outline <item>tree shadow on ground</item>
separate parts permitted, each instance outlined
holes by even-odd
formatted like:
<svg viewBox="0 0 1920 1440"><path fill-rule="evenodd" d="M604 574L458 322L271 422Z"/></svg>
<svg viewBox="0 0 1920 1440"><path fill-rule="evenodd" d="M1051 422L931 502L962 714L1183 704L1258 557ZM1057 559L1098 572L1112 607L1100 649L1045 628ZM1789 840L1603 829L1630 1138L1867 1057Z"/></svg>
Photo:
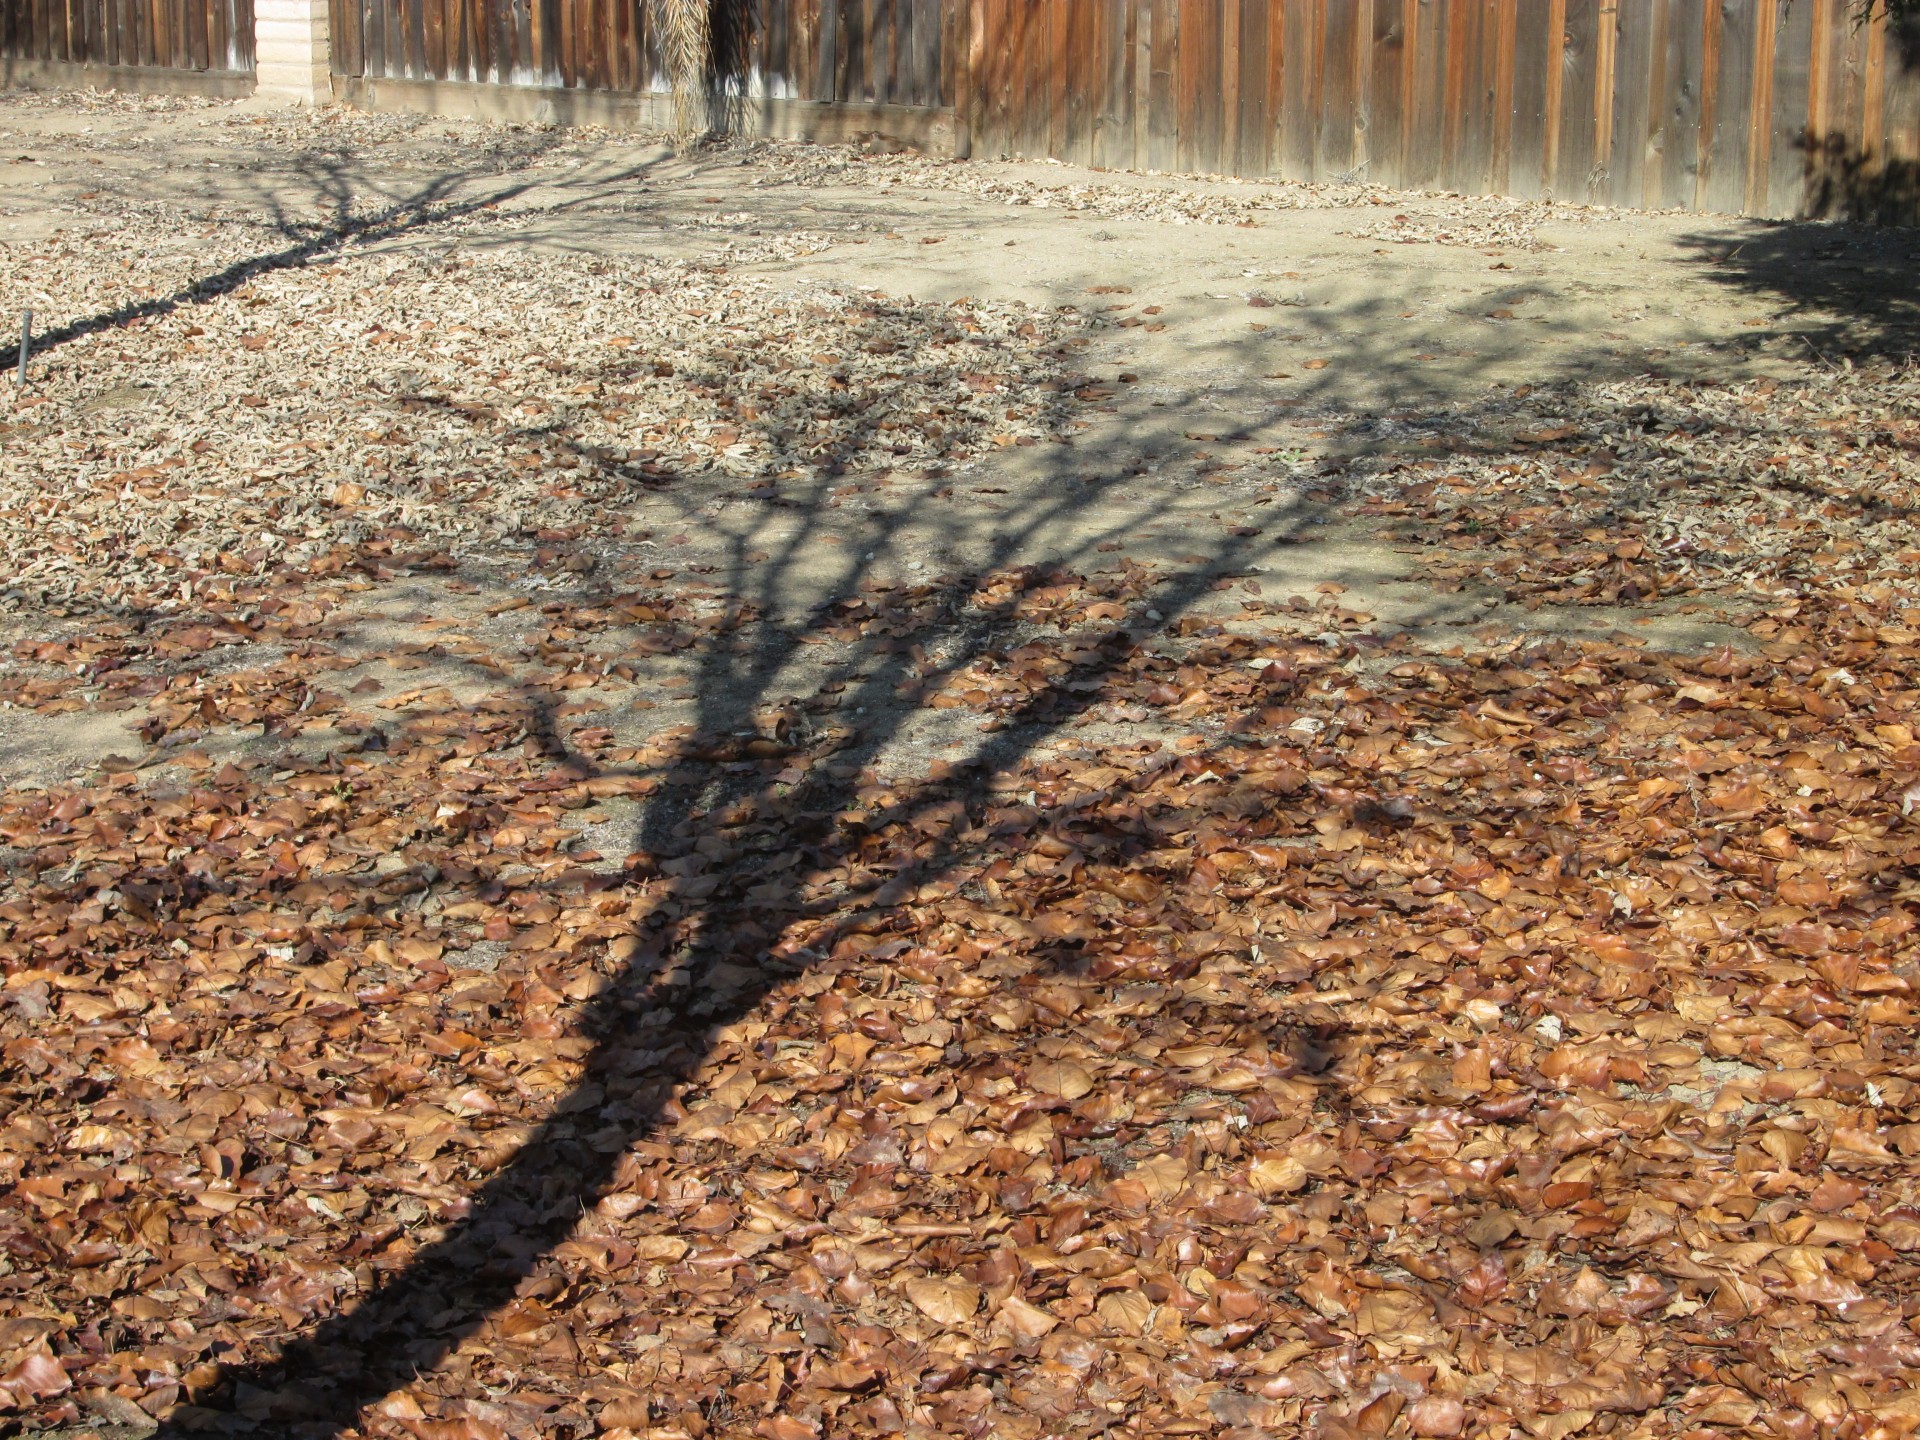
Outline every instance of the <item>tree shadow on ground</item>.
<svg viewBox="0 0 1920 1440"><path fill-rule="evenodd" d="M332 1434L351 1425L366 1406L440 1364L525 1287L617 1180L626 1155L677 1113L676 1093L702 1065L715 1036L852 940L908 929L908 908L924 888L975 880L1004 849L1056 822L1033 800L1010 804L1000 785L1043 746L1118 697L1138 705L1143 667L1178 700L1177 670L1151 652L1254 554L1254 538L1223 530L1190 538L1199 559L1163 573L1109 559L1137 521L1131 510L1086 527L1044 565L1028 563L1034 538L1100 506L1131 474L1136 437L1108 432L1097 464L1064 445L1042 452L1053 475L1021 513L1009 514L974 572L904 580L903 531L928 519L913 502L877 514L869 539L817 572L832 493L858 458L885 442L857 413L814 472L782 487L777 497L792 528L767 555L751 525L728 537L729 557L715 581L727 610L688 650L696 719L651 778L622 874L603 883L643 898L646 915L595 968L599 978L568 1031L589 1042L582 1074L432 1244L384 1259L356 1304L292 1340L273 1360L229 1367L199 1392L209 1402L162 1428L170 1436L257 1422L280 1433ZM905 782L883 784L874 769L927 699L982 662L1012 675L1001 702L958 706L972 728L966 755ZM527 691L516 698L557 782L589 782L615 771L567 740L547 694ZM1036 947L1036 963L1099 975L1130 939L1124 920L1098 935L1073 933ZM1318 1073L1341 1037L1306 1030L1275 1036L1276 1073ZM1269 808L1344 806L1363 823L1392 822L1391 795L1270 799ZM1286 701L1299 677L1271 663L1246 680L1249 716ZM1161 837L1147 823L1098 838L1115 868L1136 863ZM1174 980L1193 975L1205 954L1170 943L1129 963ZM834 680L822 681L795 664L809 642L831 634L840 647ZM950 433L923 463L936 468L987 442L980 433ZM581 603L616 608L637 592L616 572ZM717 360L710 383L729 383Z"/></svg>
<svg viewBox="0 0 1920 1440"><path fill-rule="evenodd" d="M1815 358L1832 364L1871 358L1906 359L1920 349L1920 231L1892 226L1853 222L1916 218L1880 213L1880 207L1913 193L1914 172L1906 162L1891 162L1885 169L1848 154L1843 143L1830 155L1824 149L1817 161L1825 178L1810 180L1811 194L1833 186L1838 220L1771 222L1737 231L1702 231L1684 239L1707 278L1778 308L1780 320L1801 336ZM1841 197L1842 190L1853 195L1859 204Z"/></svg>

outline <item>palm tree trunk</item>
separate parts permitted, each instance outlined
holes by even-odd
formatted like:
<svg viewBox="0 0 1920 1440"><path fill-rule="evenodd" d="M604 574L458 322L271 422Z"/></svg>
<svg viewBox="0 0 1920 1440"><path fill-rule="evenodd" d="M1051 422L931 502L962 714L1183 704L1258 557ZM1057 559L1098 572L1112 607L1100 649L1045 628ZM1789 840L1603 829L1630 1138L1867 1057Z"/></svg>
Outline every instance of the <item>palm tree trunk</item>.
<svg viewBox="0 0 1920 1440"><path fill-rule="evenodd" d="M652 0L662 51L672 89L673 101L673 134L677 144L686 145L706 134L709 127L708 98L712 56L712 34L708 0Z"/></svg>

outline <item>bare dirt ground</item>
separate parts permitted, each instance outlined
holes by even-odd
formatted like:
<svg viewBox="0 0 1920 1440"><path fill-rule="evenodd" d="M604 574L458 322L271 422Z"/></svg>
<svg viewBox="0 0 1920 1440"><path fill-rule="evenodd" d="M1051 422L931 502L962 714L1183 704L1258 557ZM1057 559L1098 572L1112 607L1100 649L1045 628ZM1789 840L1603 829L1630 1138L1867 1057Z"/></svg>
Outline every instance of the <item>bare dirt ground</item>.
<svg viewBox="0 0 1920 1440"><path fill-rule="evenodd" d="M0 1138L0 1412L28 1424L443 1435L1422 1434L1908 1433L1916 1309L1907 830L1914 792L1913 237L1342 187L1270 186L742 142L681 156L639 137L201 102L0 96L0 290L42 335L25 388L0 387L0 896L9 1125Z"/></svg>
<svg viewBox="0 0 1920 1440"><path fill-rule="evenodd" d="M1334 583L1381 628L1461 633L1488 625L1599 635L1619 627L1697 647L1730 638L1681 606L1510 608L1497 588L1466 584L1443 597L1422 576L1408 526L1343 514L1314 477L1374 473L1552 428L1563 389L1621 380L1786 377L1845 344L1832 309L1735 282L1725 263L1768 231L1752 224L1332 187L1280 187L1076 173L1056 166L954 164L781 146L740 146L684 160L634 137L184 102L79 102L22 95L1 111L0 233L11 241L15 294L46 333L131 314L140 352L112 352L106 328L52 351L14 408L16 475L46 496L117 470L126 439L189 455L162 526L190 527L228 510L224 484L194 496L197 475L274 462L310 508L355 485L367 496L317 527L328 539L432 514L431 533L489 594L504 580L494 539L525 552L573 512L533 493L485 518L419 491L432 457L378 432L379 422L457 400L599 426L594 441L635 438L573 375L622 344L646 360L682 343L667 306L619 316L567 292L620 265L601 290L661 267L693 267L700 295L882 295L902 310L868 322L905 347L940 306L993 305L1068 346L1051 360L1034 355L1002 432L914 450L888 473L827 485L855 456L827 455L795 495L772 495L766 454L699 470L621 503L631 540L593 535L599 571L711 565L763 605L798 616L862 582L1006 565L1081 565L1113 544L1143 564L1177 564L1197 550L1280 603ZM44 781L100 755L109 731L78 721L6 747L15 776ZM1906 239L1834 232L1807 255L1844 292L1864 251L1881 265L1907 259ZM465 353L392 347L394 317L428 322L478 331ZM18 444L55 414L83 429L50 472ZM13 535L14 596L48 564L81 577L82 558L38 555L24 526ZM89 543L118 570L142 540L108 521ZM481 605L442 588L409 608L457 622ZM319 302L332 322L316 355L289 319ZM502 438L440 434L467 461L499 452ZM396 638L363 626L342 637L353 656ZM301 428L328 387L338 390L327 424ZM525 423L507 441L552 463ZM1214 541L1240 527L1259 531L1216 557ZM43 622L16 600L16 640ZM267 344L222 354L239 330ZM207 556L232 548L217 530L200 541ZM700 326L702 344L727 335L725 319ZM348 600L342 620L380 604Z"/></svg>

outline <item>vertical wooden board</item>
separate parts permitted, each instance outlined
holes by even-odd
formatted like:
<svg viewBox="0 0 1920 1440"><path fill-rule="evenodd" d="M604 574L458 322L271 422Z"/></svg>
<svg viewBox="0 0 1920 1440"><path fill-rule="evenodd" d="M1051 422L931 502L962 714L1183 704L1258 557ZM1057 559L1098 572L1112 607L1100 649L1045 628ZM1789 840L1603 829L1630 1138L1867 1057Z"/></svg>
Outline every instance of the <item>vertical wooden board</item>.
<svg viewBox="0 0 1920 1440"><path fill-rule="evenodd" d="M1734 215L1746 208L1749 142L1753 118L1752 109L1754 82L1755 0L1716 0L1720 14L1717 74L1704 209Z"/></svg>
<svg viewBox="0 0 1920 1440"><path fill-rule="evenodd" d="M1829 143L1842 155L1857 151L1861 135L1860 99L1864 78L1866 37L1861 28L1851 22L1850 17L1842 14L1833 26L1826 80L1828 119L1826 133L1837 138ZM1846 0L1833 0L1836 7L1843 7Z"/></svg>
<svg viewBox="0 0 1920 1440"><path fill-rule="evenodd" d="M1462 17L1454 33L1452 64L1459 121L1455 134L1453 161L1448 185L1466 193L1487 193L1492 187L1495 86L1493 76L1499 39L1493 13L1493 0L1453 0Z"/></svg>
<svg viewBox="0 0 1920 1440"><path fill-rule="evenodd" d="M615 0L616 9L618 50L614 70L614 86L625 92L637 92L644 87L641 53L640 10L644 0ZM765 24L786 9L782 7L769 7L762 12L761 25L756 28L754 36L754 66L763 74L764 68L760 56L765 44ZM544 50L539 65L545 74ZM538 0L543 7L548 0Z"/></svg>
<svg viewBox="0 0 1920 1440"><path fill-rule="evenodd" d="M1218 87L1218 152L1214 170L1230 174L1238 172L1240 102L1238 57L1241 43L1242 6L1239 0L1219 0Z"/></svg>
<svg viewBox="0 0 1920 1440"><path fill-rule="evenodd" d="M1809 91L1807 113L1807 127L1810 138L1816 141L1828 134L1832 124L1831 99L1831 63L1834 38L1832 16L1834 5L1845 0L1812 0L1810 15Z"/></svg>
<svg viewBox="0 0 1920 1440"><path fill-rule="evenodd" d="M1009 155L1013 149L1016 117L1014 95L1019 58L1017 50L1021 18L1018 0L976 0L986 14L983 50L988 103L984 131L989 156Z"/></svg>
<svg viewBox="0 0 1920 1440"><path fill-rule="evenodd" d="M838 12L835 30L835 72L832 98L839 103L856 103L865 98L869 47L867 31L867 0L827 0Z"/></svg>
<svg viewBox="0 0 1920 1440"><path fill-rule="evenodd" d="M1765 212L1771 155L1775 51L1780 0L1753 0L1754 39L1750 60L1751 90L1748 105L1747 144L1747 165L1741 213L1756 214Z"/></svg>
<svg viewBox="0 0 1920 1440"><path fill-rule="evenodd" d="M1416 189L1440 184L1443 178L1444 138L1447 130L1446 95L1450 17L1448 0L1420 0L1414 39L1415 52L1405 153L1406 184Z"/></svg>
<svg viewBox="0 0 1920 1440"><path fill-rule="evenodd" d="M1639 140L1642 182L1639 196L1630 203L1650 208L1660 205L1665 149L1667 141L1666 118L1670 82L1667 70L1668 36L1674 21L1673 10L1682 0L1652 0L1652 13L1646 89L1646 115L1644 132Z"/></svg>
<svg viewBox="0 0 1920 1440"><path fill-rule="evenodd" d="M1019 93L1015 96L1019 107L1016 149L1026 157L1041 158L1046 157L1052 112L1051 61L1051 19L1054 0L1024 0L1025 15L1021 38Z"/></svg>
<svg viewBox="0 0 1920 1440"><path fill-rule="evenodd" d="M839 0L841 13L837 39L839 53L835 98L846 103L857 103L870 98L870 85L872 48L870 24L873 0Z"/></svg>
<svg viewBox="0 0 1920 1440"><path fill-rule="evenodd" d="M1492 127L1489 184L1493 191L1504 194L1510 191L1514 135L1514 102L1517 36L1517 18L1512 0L1492 0L1486 23L1490 32L1488 43L1493 68L1489 87Z"/></svg>
<svg viewBox="0 0 1920 1440"><path fill-rule="evenodd" d="M1567 0L1561 71L1561 121L1555 165L1555 198L1584 204L1590 197L1590 180L1600 159L1597 151L1596 92L1600 77L1601 26L1611 19L1609 0Z"/></svg>
<svg viewBox="0 0 1920 1440"><path fill-rule="evenodd" d="M384 0L382 8L382 22L385 32L385 57L389 75L395 78L406 78L408 72L406 62L406 0Z"/></svg>
<svg viewBox="0 0 1920 1440"><path fill-rule="evenodd" d="M1713 139L1714 118L1719 104L1720 56L1722 41L1722 8L1720 0L1701 0L1702 8L1699 103L1696 130L1698 145L1694 192L1685 203L1693 210L1704 208L1714 158Z"/></svg>
<svg viewBox="0 0 1920 1440"><path fill-rule="evenodd" d="M891 104L910 106L915 104L914 71L915 61L911 52L915 41L915 0L889 0L891 11L887 49L886 82Z"/></svg>
<svg viewBox="0 0 1920 1440"><path fill-rule="evenodd" d="M884 93L886 104L912 105L911 92L912 60L904 53L912 40L912 0L883 0L885 12L883 56L877 53L876 62L879 72L875 90Z"/></svg>
<svg viewBox="0 0 1920 1440"><path fill-rule="evenodd" d="M1176 0L1179 43L1173 59L1175 93L1173 170L1188 173L1196 171L1195 145L1197 120L1195 110L1199 86L1200 54L1205 41L1200 31L1199 10L1205 0Z"/></svg>
<svg viewBox="0 0 1920 1440"><path fill-rule="evenodd" d="M352 22L352 7L349 0L329 0L328 14L330 74L351 76L358 73L352 63L352 53L356 46L357 39Z"/></svg>
<svg viewBox="0 0 1920 1440"><path fill-rule="evenodd" d="M1908 47L1920 51L1920 23L1914 23L1907 37L1893 36L1882 113L1882 150L1887 162L1911 177L1920 158L1920 52L1907 58ZM1912 212L1913 187L1911 180L1903 187L1907 195L1905 211L1881 217L1888 222L1909 225L1920 223L1920 215Z"/></svg>
<svg viewBox="0 0 1920 1440"><path fill-rule="evenodd" d="M615 0L590 0L585 33L586 62L582 79L582 87L605 90L610 85L610 68L614 53L612 39L612 10ZM515 12L518 65L522 73L532 70L531 29L528 19L536 0L512 0ZM538 74L535 70L529 79L538 84Z"/></svg>
<svg viewBox="0 0 1920 1440"><path fill-rule="evenodd" d="M774 53L781 58L790 96L796 99L810 98L815 80L814 34L817 24L817 0L790 0L777 10L786 28L784 50L776 48ZM643 67L650 67L653 43L652 22L647 0L641 0Z"/></svg>
<svg viewBox="0 0 1920 1440"><path fill-rule="evenodd" d="M385 74L384 31L384 0L357 0L363 49L364 74L373 78L383 78Z"/></svg>
<svg viewBox="0 0 1920 1440"><path fill-rule="evenodd" d="M1706 85L1705 68L1709 9L1718 0L1669 0L1664 45L1664 85L1655 102L1661 109L1659 175L1649 175L1649 201L1661 206L1693 207L1706 143L1701 127Z"/></svg>
<svg viewBox="0 0 1920 1440"><path fill-rule="evenodd" d="M858 103L866 97L870 45L867 30L868 0L828 0L838 11L835 33L835 72L832 98L839 103Z"/></svg>
<svg viewBox="0 0 1920 1440"><path fill-rule="evenodd" d="M936 104L938 87L933 81L934 68L941 54L939 6L926 0L897 0L897 9L893 83L898 104L920 107Z"/></svg>
<svg viewBox="0 0 1920 1440"><path fill-rule="evenodd" d="M1402 77L1409 55L1407 30L1409 7L1407 0L1375 0L1371 35L1367 37L1367 60L1372 72L1369 85L1368 178L1383 185L1401 184L1406 125Z"/></svg>
<svg viewBox="0 0 1920 1440"><path fill-rule="evenodd" d="M1177 74L1179 63L1181 10L1179 0L1152 0L1148 117L1148 168L1159 172L1178 169L1179 121Z"/></svg>
<svg viewBox="0 0 1920 1440"><path fill-rule="evenodd" d="M823 102L833 100L836 96L838 65L837 59L840 0L819 0L814 15L812 64L809 70L813 77L808 99Z"/></svg>
<svg viewBox="0 0 1920 1440"><path fill-rule="evenodd" d="M1058 0L1064 11L1063 21L1064 41L1055 62L1055 74L1060 96L1061 124L1059 157L1079 166L1094 164L1094 123L1103 71L1096 53L1096 10L1101 7L1097 0Z"/></svg>
<svg viewBox="0 0 1920 1440"><path fill-rule="evenodd" d="M1251 177L1263 177L1272 173L1267 76L1270 10L1266 0L1240 0L1239 53L1227 61L1238 69L1239 109L1237 120L1238 147L1235 162L1236 173Z"/></svg>
<svg viewBox="0 0 1920 1440"><path fill-rule="evenodd" d="M471 19L468 13L472 0L445 0L444 8L446 37L445 41L447 78L458 81L469 79L472 73Z"/></svg>
<svg viewBox="0 0 1920 1440"><path fill-rule="evenodd" d="M410 78L423 79L431 78L425 63L425 3L421 0L404 0L404 17L403 28L407 59L407 72Z"/></svg>
<svg viewBox="0 0 1920 1440"><path fill-rule="evenodd" d="M1031 0L1007 0L1007 48L1002 79L1006 110L1006 153L1023 154L1029 130L1029 112L1034 106L1028 94L1031 85L1030 65L1033 59L1029 54L1036 25Z"/></svg>
<svg viewBox="0 0 1920 1440"><path fill-rule="evenodd" d="M1654 129L1651 108L1653 100L1652 74L1657 42L1655 0L1616 0L1617 49L1615 63L1609 198L1613 204L1635 206L1643 203L1651 137Z"/></svg>
<svg viewBox="0 0 1920 1440"><path fill-rule="evenodd" d="M1309 181L1316 178L1321 79L1325 44L1324 0L1286 0L1283 33L1285 62L1280 107L1280 143L1277 157L1280 173L1287 179Z"/></svg>
<svg viewBox="0 0 1920 1440"><path fill-rule="evenodd" d="M1093 7L1094 86L1095 94L1092 107L1090 148L1093 165L1103 168L1124 168L1131 161L1131 145L1126 122L1128 44L1125 0L1097 0Z"/></svg>
<svg viewBox="0 0 1920 1440"><path fill-rule="evenodd" d="M1769 131L1769 161L1757 201L1762 213L1778 217L1797 217L1804 207L1806 163L1814 132L1811 116L1816 8L1805 0L1781 7L1776 19Z"/></svg>
<svg viewBox="0 0 1920 1440"><path fill-rule="evenodd" d="M1876 163L1883 162L1884 109L1888 63L1888 30L1884 20L1877 20L1865 28L1865 57L1863 70L1859 135L1859 148L1862 154L1873 158Z"/></svg>
<svg viewBox="0 0 1920 1440"><path fill-rule="evenodd" d="M861 19L858 0L820 0L823 47L821 62L827 69L826 85L818 98L826 103L846 100L847 77L857 72Z"/></svg>
<svg viewBox="0 0 1920 1440"><path fill-rule="evenodd" d="M1360 18L1358 0L1323 0L1319 95L1313 123L1315 131L1313 171L1320 180L1339 180L1355 166L1354 137L1357 98L1354 91Z"/></svg>
<svg viewBox="0 0 1920 1440"><path fill-rule="evenodd" d="M1047 155L1074 163L1085 163L1075 155L1075 142L1068 137L1071 90L1085 88L1084 60L1076 60L1072 27L1076 10L1080 8L1081 0L1049 0L1049 42L1047 76L1049 105Z"/></svg>
<svg viewBox="0 0 1920 1440"><path fill-rule="evenodd" d="M1114 7L1110 0L1084 0L1087 10L1085 25L1088 69L1083 84L1085 92L1085 149L1087 163L1095 167L1108 167L1110 153L1110 113L1114 103L1113 90L1116 83L1113 27Z"/></svg>
<svg viewBox="0 0 1920 1440"><path fill-rule="evenodd" d="M583 22L588 17L583 13L589 0L560 0L559 23L555 58L559 85L566 87L579 86L581 78L580 56L583 45ZM498 84L504 81L505 61L498 48L498 28L491 27L494 69L500 73ZM490 20L510 0L471 0Z"/></svg>
<svg viewBox="0 0 1920 1440"><path fill-rule="evenodd" d="M1599 200L1607 193L1607 179L1612 163L1613 107L1619 34L1617 4L1604 4L1599 18L1592 103L1595 127L1594 159L1591 173L1595 179L1589 183L1589 199Z"/></svg>
<svg viewBox="0 0 1920 1440"><path fill-rule="evenodd" d="M947 88L941 81L949 67L949 48L945 12L940 0L912 0L911 31L909 47L908 85L911 98L906 102L917 106L938 107L951 104Z"/></svg>
<svg viewBox="0 0 1920 1440"><path fill-rule="evenodd" d="M1205 34L1204 43L1197 50L1197 92L1193 109L1196 120L1194 144L1200 170L1206 173L1220 173L1229 169L1230 135L1224 83L1228 14L1232 0L1195 0Z"/></svg>
<svg viewBox="0 0 1920 1440"><path fill-rule="evenodd" d="M1132 135L1132 169L1145 171L1150 165L1152 49L1155 0L1122 0L1128 27L1128 101Z"/></svg>

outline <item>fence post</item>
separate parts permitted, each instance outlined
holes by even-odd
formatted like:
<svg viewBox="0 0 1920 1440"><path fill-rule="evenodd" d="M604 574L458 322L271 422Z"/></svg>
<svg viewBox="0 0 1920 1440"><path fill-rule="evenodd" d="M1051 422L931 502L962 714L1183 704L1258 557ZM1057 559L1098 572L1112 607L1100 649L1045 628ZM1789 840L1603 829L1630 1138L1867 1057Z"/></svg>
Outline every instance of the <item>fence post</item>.
<svg viewBox="0 0 1920 1440"><path fill-rule="evenodd" d="M329 0L255 0L256 94L263 98L294 104L321 104L331 101Z"/></svg>

